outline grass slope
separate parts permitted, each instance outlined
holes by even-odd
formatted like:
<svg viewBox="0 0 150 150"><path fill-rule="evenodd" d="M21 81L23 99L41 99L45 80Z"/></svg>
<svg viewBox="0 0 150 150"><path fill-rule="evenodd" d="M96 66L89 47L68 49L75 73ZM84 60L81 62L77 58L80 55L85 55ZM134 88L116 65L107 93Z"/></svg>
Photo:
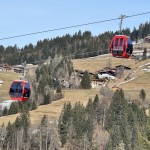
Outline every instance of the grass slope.
<svg viewBox="0 0 150 150"><path fill-rule="evenodd" d="M108 67L110 63L112 67L114 67L118 65L125 65L129 67L133 67L135 65L136 61L134 59L130 59L116 58L112 57L110 54L105 57L98 56L89 58L82 59L78 59L72 60L74 68L75 69L83 70L87 70L93 72L97 72L95 71L105 68L103 67Z"/></svg>
<svg viewBox="0 0 150 150"><path fill-rule="evenodd" d="M89 99L90 98L94 98L96 94L100 93L99 92L99 89L84 90L78 89L80 90L71 90L63 91L64 93L64 98L60 100L52 102L51 104L39 106L38 109L31 111L30 110L31 124L35 124L36 122L40 121L44 114L48 115L51 120L57 120L60 114L62 109L65 102L72 102L70 103L74 104L79 101L85 105L86 105ZM7 125L9 121L12 122L14 122L16 118L17 115L18 117L18 114L13 115L0 117L0 125L4 124Z"/></svg>
<svg viewBox="0 0 150 150"><path fill-rule="evenodd" d="M10 99L9 96L8 92L10 87L10 83L11 84L13 80L18 79L19 79L19 75L13 72L11 72L7 71L9 72L3 71L4 72L0 71L0 80L4 81L3 82L3 85L0 86L0 100L6 99Z"/></svg>
<svg viewBox="0 0 150 150"><path fill-rule="evenodd" d="M150 60L140 61L142 62L136 62L135 60L131 59L114 58L110 56L105 57L101 57L97 56L98 57L89 58L85 59L73 60L74 67L75 69L88 70L94 72L103 68L107 66L110 61L113 67L117 65L125 65L133 68L134 72L132 76L132 77L136 77L135 79L131 81L124 84L120 84L120 86L129 96L137 98L139 93L139 92L142 88L146 90L147 98L150 97L150 82L149 77L150 79L150 73L143 72L143 70L141 70L145 67L141 67L145 64L150 63ZM64 98L58 101L55 101L48 105L39 106L38 109L30 112L31 120L31 124L34 124L40 120L44 114L48 115L50 119L54 120L58 119L59 116L61 112L63 106L65 102L70 102L73 104L79 101L85 105L88 101L89 98L94 98L96 94L99 94L99 89L83 90L78 89L80 90L72 90L64 91ZM0 126L4 121L5 125L9 122L9 121L13 123L17 115L10 115L12 116L0 117ZM16 75L12 76L9 76L8 80L10 83L10 77L12 78L16 78ZM119 79L118 83L123 81L121 81Z"/></svg>

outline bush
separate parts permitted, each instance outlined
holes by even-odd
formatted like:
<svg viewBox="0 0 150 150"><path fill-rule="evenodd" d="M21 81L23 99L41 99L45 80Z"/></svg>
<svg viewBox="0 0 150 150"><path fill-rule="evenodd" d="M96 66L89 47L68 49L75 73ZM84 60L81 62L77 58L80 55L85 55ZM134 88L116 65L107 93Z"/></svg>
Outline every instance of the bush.
<svg viewBox="0 0 150 150"><path fill-rule="evenodd" d="M17 114L19 111L19 106L18 102L12 102L8 111L8 112L9 115L13 114Z"/></svg>

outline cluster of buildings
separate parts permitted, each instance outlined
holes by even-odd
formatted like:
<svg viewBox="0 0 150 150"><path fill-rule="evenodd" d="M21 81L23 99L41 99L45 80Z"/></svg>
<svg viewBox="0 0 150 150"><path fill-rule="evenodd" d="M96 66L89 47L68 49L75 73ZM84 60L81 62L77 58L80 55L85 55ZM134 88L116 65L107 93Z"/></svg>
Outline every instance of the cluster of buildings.
<svg viewBox="0 0 150 150"><path fill-rule="evenodd" d="M12 70L12 67L7 64L0 64L0 71L3 71Z"/></svg>
<svg viewBox="0 0 150 150"><path fill-rule="evenodd" d="M117 66L116 66L113 68L105 67L104 69L96 71L95 73L91 72L88 72L90 76L91 81L91 85L93 89L94 88L102 86L109 80L115 80L117 77L117 72L118 68L122 68L124 70L130 70L131 68L121 65ZM72 88L70 87L74 88L80 85L80 83L85 72L85 71L80 70L77 69L76 68L75 73L71 80L73 81L71 82L64 80L63 80L59 83L63 86L61 87L68 88ZM24 73L25 71L25 67L22 65L9 66L8 64L0 64L0 71L6 71L10 70L15 72L18 73ZM26 66L26 69L32 70L33 66L33 65L30 64ZM0 84L2 84L1 82Z"/></svg>
<svg viewBox="0 0 150 150"><path fill-rule="evenodd" d="M117 77L117 70L119 69L126 70L130 70L131 68L126 66L120 65L119 66L115 66L114 68L105 67L105 68L94 73L90 72L88 72L90 76L91 81L91 85L93 89L94 88L102 86L109 80L115 80ZM75 70L75 71L77 75L80 79L80 82L82 78L85 72L86 71L79 70Z"/></svg>
<svg viewBox="0 0 150 150"><path fill-rule="evenodd" d="M11 66L6 63L2 63L4 64L0 64L0 71L13 71L17 73L24 73L24 66L23 65L19 65Z"/></svg>
<svg viewBox="0 0 150 150"><path fill-rule="evenodd" d="M24 73L25 69L25 68L28 69L35 67L38 67L36 65L30 64L26 64L26 67L23 65L17 65L11 66L6 63L2 63L4 64L0 64L0 71L13 71L17 73Z"/></svg>

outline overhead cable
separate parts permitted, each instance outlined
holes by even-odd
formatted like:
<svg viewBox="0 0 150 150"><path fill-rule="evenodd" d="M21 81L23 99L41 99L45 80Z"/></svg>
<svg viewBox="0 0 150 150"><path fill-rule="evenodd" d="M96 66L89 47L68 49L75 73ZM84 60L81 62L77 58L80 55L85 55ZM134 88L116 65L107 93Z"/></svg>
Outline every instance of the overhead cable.
<svg viewBox="0 0 150 150"><path fill-rule="evenodd" d="M98 21L86 23L75 25L74 25L63 27L52 29L40 31L34 32L23 34L17 35L6 37L0 38L0 40L4 40L16 38L27 36L39 34L50 32L52 32L62 30L73 28L84 26L96 24L108 22L113 21L120 19L120 17L112 19L109 19ZM125 18L134 17L143 15L150 14L150 12L144 12L146 13L142 13L126 16L125 14Z"/></svg>

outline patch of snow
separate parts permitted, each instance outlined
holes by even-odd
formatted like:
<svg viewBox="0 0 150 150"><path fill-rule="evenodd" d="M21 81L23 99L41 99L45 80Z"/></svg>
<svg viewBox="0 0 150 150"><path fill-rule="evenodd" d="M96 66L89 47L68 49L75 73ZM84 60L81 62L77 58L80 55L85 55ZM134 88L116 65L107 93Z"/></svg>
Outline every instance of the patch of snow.
<svg viewBox="0 0 150 150"><path fill-rule="evenodd" d="M12 103L17 101L15 100L3 100L5 101L1 101L0 104L0 110L4 110L4 109L6 106L8 110L9 109L11 104Z"/></svg>

